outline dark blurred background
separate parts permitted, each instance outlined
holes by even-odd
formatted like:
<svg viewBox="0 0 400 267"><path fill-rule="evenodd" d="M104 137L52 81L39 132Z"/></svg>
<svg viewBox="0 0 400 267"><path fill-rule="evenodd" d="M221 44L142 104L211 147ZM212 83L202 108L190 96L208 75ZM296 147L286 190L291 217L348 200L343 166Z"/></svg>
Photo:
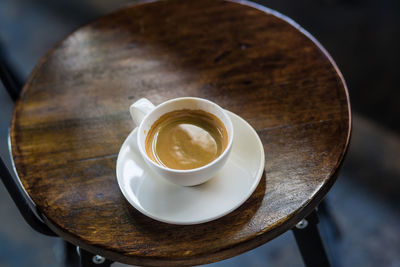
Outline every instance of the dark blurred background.
<svg viewBox="0 0 400 267"><path fill-rule="evenodd" d="M267 0L255 2L281 12L290 17L313 35L329 52L343 73L349 89L353 113L353 133L351 146L340 177L326 198L342 234L342 238L328 248L339 266L400 266L400 107L400 92L398 83L400 55L400 1L392 0ZM26 79L39 60L55 43L80 26L104 14L135 1L121 0L108 1L104 0L0 0L0 43L2 55L22 81ZM62 243L56 239L42 236L29 228L22 219L4 188L0 185L0 266L62 266ZM292 233L288 232L263 246L239 256L209 266L303 266ZM7 137L13 103L0 84L0 155L9 164ZM326 241L330 237L321 225L321 229Z"/></svg>

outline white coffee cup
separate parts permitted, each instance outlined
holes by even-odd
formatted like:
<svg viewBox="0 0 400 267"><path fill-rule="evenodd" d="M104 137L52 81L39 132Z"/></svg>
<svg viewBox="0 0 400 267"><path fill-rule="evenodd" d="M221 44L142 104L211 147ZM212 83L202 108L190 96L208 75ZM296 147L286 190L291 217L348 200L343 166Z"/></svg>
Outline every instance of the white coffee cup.
<svg viewBox="0 0 400 267"><path fill-rule="evenodd" d="M231 150L233 139L233 126L230 118L226 112L218 105L208 100L194 97L183 97L169 100L155 107L149 100L142 98L138 100L130 106L130 114L136 126L138 127L137 142L139 150L145 162L155 171L163 177L173 183L184 186L191 186L198 185L205 182L214 176L218 170L220 170L226 162ZM228 144L222 154L214 160L206 165L192 169L179 170L166 167L159 164L150 159L145 150L145 141L151 127L162 115L173 111L182 109L197 110L202 110L212 114L218 118L224 125L228 134Z"/></svg>

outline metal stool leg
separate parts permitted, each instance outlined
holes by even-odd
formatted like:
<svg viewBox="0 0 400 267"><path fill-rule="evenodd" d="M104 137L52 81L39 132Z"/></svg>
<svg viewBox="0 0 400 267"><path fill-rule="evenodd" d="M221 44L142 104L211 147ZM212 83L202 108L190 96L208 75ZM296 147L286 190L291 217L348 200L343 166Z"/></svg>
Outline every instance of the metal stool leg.
<svg viewBox="0 0 400 267"><path fill-rule="evenodd" d="M78 250L80 258L80 267L110 267L110 266L113 262L113 261L105 259L105 258L99 255L95 255L78 247Z"/></svg>
<svg viewBox="0 0 400 267"><path fill-rule="evenodd" d="M2 82L5 88L14 102L17 100L21 90L22 90L22 86L23 84L21 80L6 59L6 55L5 52L2 47L0 41L0 79Z"/></svg>
<svg viewBox="0 0 400 267"><path fill-rule="evenodd" d="M299 222L292 230L294 234L295 238L303 259L305 266L310 267L327 267L331 266L330 264L324 247L317 226L318 222L318 218L316 213L314 210L309 216Z"/></svg>
<svg viewBox="0 0 400 267"><path fill-rule="evenodd" d="M27 223L31 227L38 232L50 236L57 236L42 220L38 218L32 210L26 198L24 192L20 188L18 184L11 175L11 174L1 158L0 159L0 179L3 183L17 207L23 217Z"/></svg>
<svg viewBox="0 0 400 267"><path fill-rule="evenodd" d="M64 240L63 239L64 253L64 266L67 267L80 267L80 259L76 246Z"/></svg>

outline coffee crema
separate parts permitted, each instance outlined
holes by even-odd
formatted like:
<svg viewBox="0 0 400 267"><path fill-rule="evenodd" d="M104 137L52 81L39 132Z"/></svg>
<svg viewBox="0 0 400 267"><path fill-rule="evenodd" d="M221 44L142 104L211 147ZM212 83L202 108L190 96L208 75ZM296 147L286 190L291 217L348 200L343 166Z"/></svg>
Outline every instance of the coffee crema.
<svg viewBox="0 0 400 267"><path fill-rule="evenodd" d="M205 165L211 162L223 153L228 143L228 136L227 131L223 123L213 114L200 110L195 110L183 109L170 112L163 115L152 125L146 137L145 144L146 152L150 159L163 166L173 169L179 169L184 170L197 168Z"/></svg>

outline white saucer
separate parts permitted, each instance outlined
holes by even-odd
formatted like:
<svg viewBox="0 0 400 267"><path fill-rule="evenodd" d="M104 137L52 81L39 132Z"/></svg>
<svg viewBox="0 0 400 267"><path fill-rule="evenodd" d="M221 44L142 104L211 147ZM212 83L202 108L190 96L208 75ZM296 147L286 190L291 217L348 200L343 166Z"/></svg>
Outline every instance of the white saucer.
<svg viewBox="0 0 400 267"><path fill-rule="evenodd" d="M214 220L227 214L237 208L249 198L257 186L263 174L265 161L263 146L255 130L244 120L235 114L227 111L231 118L234 128L234 139L231 154L225 166L212 179L205 183L194 187L185 187L173 184L169 182L151 170L144 161L138 149L136 141L137 129L132 131L122 145L117 160L116 174L119 186L124 196L136 209L145 215L162 222L183 225L198 224Z"/></svg>

